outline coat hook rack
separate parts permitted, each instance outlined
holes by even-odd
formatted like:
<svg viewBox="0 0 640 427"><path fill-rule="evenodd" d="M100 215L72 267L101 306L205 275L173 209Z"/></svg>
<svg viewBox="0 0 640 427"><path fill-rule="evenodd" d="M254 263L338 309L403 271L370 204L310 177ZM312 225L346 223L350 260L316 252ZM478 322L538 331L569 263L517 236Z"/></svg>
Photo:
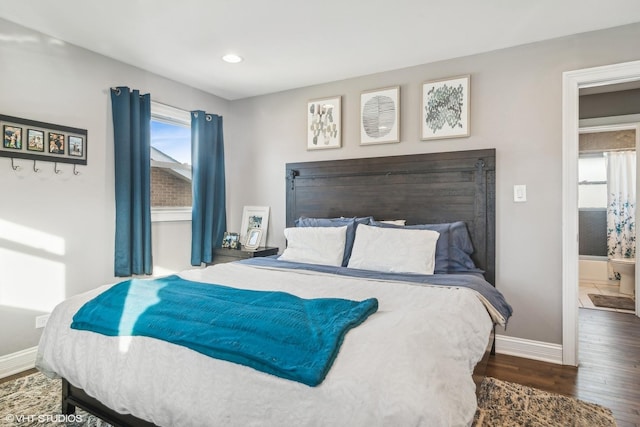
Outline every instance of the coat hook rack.
<svg viewBox="0 0 640 427"><path fill-rule="evenodd" d="M0 147L0 158L6 157L11 159L11 166L13 171L33 169L33 173L46 172L49 166L43 167L41 162L55 163L53 167L54 175L65 175L65 166L60 167L61 163L87 165L87 130L78 128L42 122L10 116L0 114L0 125L5 135L4 145ZM28 164L21 161L34 161L31 169ZM30 144L22 143L22 135L26 143L27 138ZM78 175L78 171L74 167L74 175ZM13 142L17 135L15 145Z"/></svg>
<svg viewBox="0 0 640 427"><path fill-rule="evenodd" d="M15 164L15 158L11 157L10 159L11 163L11 167L13 171L18 171L22 169L22 165ZM54 162L54 173L57 175L63 174L64 170L58 168L58 162ZM37 173L41 172L41 169L37 167L37 161L33 159L33 172ZM73 175L77 176L81 174L81 172L77 170L77 164L73 164Z"/></svg>

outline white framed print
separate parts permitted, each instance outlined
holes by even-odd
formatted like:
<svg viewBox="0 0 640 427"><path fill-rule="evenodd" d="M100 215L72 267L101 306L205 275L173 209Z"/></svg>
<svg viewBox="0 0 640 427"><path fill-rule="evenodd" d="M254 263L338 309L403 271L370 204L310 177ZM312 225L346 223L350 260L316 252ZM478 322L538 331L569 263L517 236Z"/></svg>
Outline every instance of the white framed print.
<svg viewBox="0 0 640 427"><path fill-rule="evenodd" d="M361 145L400 142L399 122L400 116L400 86L386 88L366 91L361 94L360 115L360 123Z"/></svg>
<svg viewBox="0 0 640 427"><path fill-rule="evenodd" d="M421 112L421 140L466 137L470 136L470 75L462 76L425 82L422 89Z"/></svg>
<svg viewBox="0 0 640 427"><path fill-rule="evenodd" d="M307 150L341 148L341 96L312 100L308 101L307 112Z"/></svg>
<svg viewBox="0 0 640 427"><path fill-rule="evenodd" d="M266 246L266 240L269 218L269 207L257 206L244 206L240 234L240 241L242 245L246 245L249 236L249 232L254 229L258 229L263 230L259 237L260 237L258 247Z"/></svg>

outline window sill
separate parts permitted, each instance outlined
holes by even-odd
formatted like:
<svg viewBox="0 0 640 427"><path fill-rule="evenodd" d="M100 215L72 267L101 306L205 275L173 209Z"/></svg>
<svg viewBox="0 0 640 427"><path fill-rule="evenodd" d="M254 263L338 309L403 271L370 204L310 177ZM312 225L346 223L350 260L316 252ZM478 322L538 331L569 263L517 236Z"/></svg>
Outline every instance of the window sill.
<svg viewBox="0 0 640 427"><path fill-rule="evenodd" d="M169 207L167 208L152 208L151 213L151 222L160 222L183 221L192 221L192 207Z"/></svg>

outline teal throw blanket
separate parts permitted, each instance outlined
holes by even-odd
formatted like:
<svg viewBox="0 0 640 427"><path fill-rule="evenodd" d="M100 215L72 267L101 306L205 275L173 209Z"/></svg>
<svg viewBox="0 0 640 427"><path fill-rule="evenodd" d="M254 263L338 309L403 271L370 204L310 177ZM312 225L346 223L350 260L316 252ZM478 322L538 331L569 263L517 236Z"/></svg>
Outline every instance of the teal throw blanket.
<svg viewBox="0 0 640 427"><path fill-rule="evenodd" d="M85 304L74 316L71 328L96 332L109 336L147 336L187 347L208 356L248 366L260 371L313 386L320 384L327 374L348 331L366 320L368 316L377 311L378 303L374 297L360 302L336 298L304 299L282 292L246 290L185 280L175 275L157 279L133 279L119 283Z"/></svg>

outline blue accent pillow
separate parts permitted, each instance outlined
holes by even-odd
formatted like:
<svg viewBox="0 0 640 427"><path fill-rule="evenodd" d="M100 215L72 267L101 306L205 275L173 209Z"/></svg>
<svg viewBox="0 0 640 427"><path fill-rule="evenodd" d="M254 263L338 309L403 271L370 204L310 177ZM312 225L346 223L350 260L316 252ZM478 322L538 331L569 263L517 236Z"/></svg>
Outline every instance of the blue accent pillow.
<svg viewBox="0 0 640 427"><path fill-rule="evenodd" d="M476 267L470 255L473 253L474 249L465 223L461 221L451 223L431 224L424 224L401 226L389 224L374 220L369 224L373 226L397 228L418 229L423 229L437 231L440 235L436 244L435 265L434 274L463 273L468 272L479 273L483 273L484 271Z"/></svg>
<svg viewBox="0 0 640 427"><path fill-rule="evenodd" d="M357 224L363 224L368 225L373 221L373 217L355 217L347 218L343 217L337 218L313 218L301 217L295 220L295 227L338 227L347 226L345 248L342 265L343 267L347 266L351 255Z"/></svg>
<svg viewBox="0 0 640 427"><path fill-rule="evenodd" d="M471 257L474 251L473 245L467 228L465 223L461 221L450 223L449 234L449 264L448 269L450 273L455 272L477 272L484 273L484 271L476 267Z"/></svg>

